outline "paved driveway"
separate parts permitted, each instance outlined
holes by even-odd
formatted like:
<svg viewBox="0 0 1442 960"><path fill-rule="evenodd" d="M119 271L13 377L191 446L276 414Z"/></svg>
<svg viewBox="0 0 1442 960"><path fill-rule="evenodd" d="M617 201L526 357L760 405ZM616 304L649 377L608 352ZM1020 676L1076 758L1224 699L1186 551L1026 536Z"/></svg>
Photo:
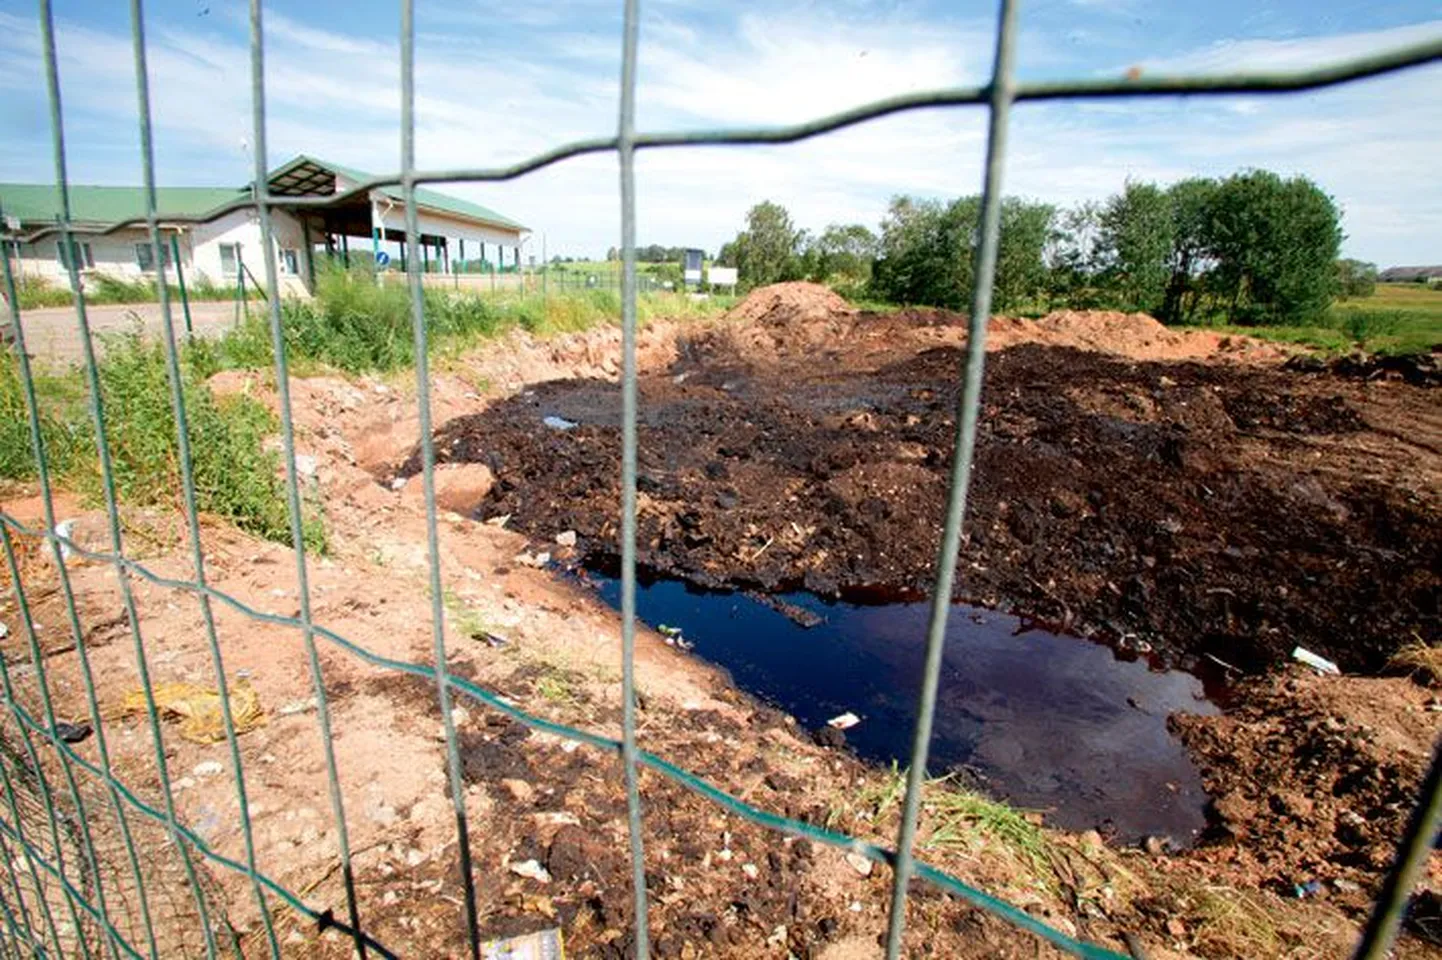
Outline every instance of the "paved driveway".
<svg viewBox="0 0 1442 960"><path fill-rule="evenodd" d="M21 312L29 352L38 360L62 366L83 361L83 353L76 314L73 307L35 309ZM104 350L101 334L122 332L138 329L147 337L159 339L162 329L162 318L159 304L88 305L87 316L96 339L97 350ZM191 303L192 326L197 336L218 336L233 325L236 307L233 301ZM172 312L177 334L184 336L184 319L179 304L172 304ZM251 303L251 312L266 310L264 303Z"/></svg>

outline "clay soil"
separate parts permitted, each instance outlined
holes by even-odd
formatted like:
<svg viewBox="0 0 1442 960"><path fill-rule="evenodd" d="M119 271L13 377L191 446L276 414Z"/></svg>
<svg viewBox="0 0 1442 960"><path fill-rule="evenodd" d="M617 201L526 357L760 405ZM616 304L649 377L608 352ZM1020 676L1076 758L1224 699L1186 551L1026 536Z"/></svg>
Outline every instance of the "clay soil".
<svg viewBox="0 0 1442 960"><path fill-rule="evenodd" d="M1205 653L1258 670L1296 641L1370 673L1405 639L1436 640L1438 412L1434 394L1396 383L1281 370L1284 354L1244 339L1171 332L1138 315L1061 314L1038 321L997 319L962 594L1184 657ZM814 287L761 290L734 316L712 323L655 323L642 332L643 548L648 565L704 582L901 593L924 588L936 536L962 332L946 314L859 315ZM1316 677L1288 668L1234 683L1223 715L1177 722L1217 801L1212 834L1190 852L1131 849L1044 828L1034 849L972 817L940 834L940 806L923 814L920 857L1064 930L1124 952L1130 939L1151 957L1340 956L1349 950L1437 728L1434 693L1408 677ZM542 550L567 563L614 550L618 334L610 328L541 343L519 336L452 361L433 386L442 447L440 549L449 667L527 711L610 735L619 732L618 619L588 590L528 564ZM622 780L615 757L523 726L462 697L455 715L483 936L560 927L570 957L629 957L633 924ZM872 957L885 926L890 870L860 869L835 850L754 827L660 777L641 775L653 950L658 957ZM323 638L319 647L365 930L400 957L467 955L450 785L433 686L366 663ZM324 508L330 549L309 566L315 620L384 657L433 661L424 511L407 462L418 436L412 387L403 380L292 379L299 450L315 459L306 495ZM895 781L736 690L728 678L643 630L637 653L641 745L761 808L889 844L896 830ZM318 908L346 917L313 691L301 633L214 606L226 672L252 685L268 719L239 738L260 869ZM154 747L145 721L119 708L137 685L136 651L110 566L73 557L68 566L117 776L158 807ZM224 856L245 860L228 747L185 740L167 723L164 744L179 815ZM1035 957L1054 952L958 900L918 885L909 905L906 956ZM207 519L202 528L210 584L257 610L293 616L299 608L293 553ZM154 682L214 683L201 611L193 595L134 579L140 629ZM88 715L56 570L32 539L18 537L19 559L59 716ZM203 956L173 851L154 823L132 816L167 956ZM124 510L127 552L163 577L192 576L177 513ZM202 873L248 957L268 955L249 882L212 863ZM105 791L86 788L107 888L130 938L140 932ZM351 943L270 900L284 956L347 957ZM0 599L17 698L37 710L23 624L11 593ZM108 550L103 514L67 495L57 506L83 544ZM33 527L42 515L33 490L5 491L4 512ZM224 374L212 388L275 400L265 376ZM1415 934L1399 943L1399 957L1432 955ZM540 425L548 413L580 423L567 432ZM554 535L574 528L579 548L558 547ZM94 735L75 749L98 760ZM1300 900L1295 883L1320 881Z"/></svg>

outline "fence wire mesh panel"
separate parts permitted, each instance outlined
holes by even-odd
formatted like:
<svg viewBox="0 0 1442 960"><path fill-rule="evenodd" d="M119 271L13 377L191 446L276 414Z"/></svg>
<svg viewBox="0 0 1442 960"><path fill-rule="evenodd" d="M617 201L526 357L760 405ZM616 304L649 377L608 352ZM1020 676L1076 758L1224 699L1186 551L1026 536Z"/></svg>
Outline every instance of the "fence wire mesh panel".
<svg viewBox="0 0 1442 960"><path fill-rule="evenodd" d="M42 232L74 251L75 236L145 228L158 274L166 376L178 442L180 529L188 570L141 559L125 545L108 417L77 259L69 256L67 270L81 342L106 527L88 540L57 522L47 426L30 364L8 248L2 270L42 508L38 521L0 513L8 588L22 627L0 656L5 712L0 722L0 873L1 953L16 956L101 958L283 954L294 918L342 934L359 955L396 956L405 945L381 943L366 930L372 906L362 900L348 827L361 800L345 793L330 709L344 661L360 662L422 685L439 713L455 832L448 848L461 891L455 918L472 957L481 957L481 891L475 881L456 709L469 702L531 729L618 756L624 788L636 957L651 955L640 774L644 769L753 824L846 851L893 869L886 956L901 955L911 881L918 878L1067 953L1092 959L1118 956L913 857L944 640L976 444L986 333L997 255L1008 116L1016 102L1309 91L1442 59L1442 39L1298 71L1018 83L1013 55L1021 17L1017 0L999 4L992 81L981 87L934 90L883 99L797 125L649 134L635 129L640 0L625 0L616 135L575 141L504 167L425 170L415 166L415 0L400 0L401 170L323 197L286 197L289 206L322 209L386 186L403 191L408 249L421 243L416 191L424 183L506 181L588 154L615 153L619 159L620 273L544 278L547 285L620 290L622 333L619 555L622 611L621 736L613 737L537 716L454 670L449 662L423 275L428 268L413 254L406 265L427 549L431 660L416 662L386 654L326 626L313 606L304 475L297 453L268 169L262 3L250 2L253 190L205 217L165 216L166 223L200 224L235 210L254 210L264 242L263 293L273 356L296 604L293 616L264 612L254 600L210 585L191 432L194 399L186 389L167 285L165 242L159 225L142 0L130 0L130 13L146 215L95 229L71 220L61 88L50 0L39 0L39 15L60 218ZM767 810L641 748L636 721L637 302L638 285L635 226L636 151L649 149L793 143L906 110L985 106L989 121L964 380L955 417L955 449L926 639L926 656L897 844L893 850ZM332 846L341 887L333 903L280 881L260 868L250 787L257 775L238 738L253 721L244 677L226 663L227 642L217 610L243 623L284 628L303 649L327 789L313 801L327 810L317 831ZM208 660L210 742L225 744L227 762L206 769L233 781L233 801L196 822L182 820L174 795L191 776L172 777L168 689L151 681L151 659L135 589L156 589L193 608ZM1415 877L1437 832L1442 758L1439 752L1356 955L1379 958L1389 950ZM101 628L128 644L139 686L128 715L137 715L154 766L139 772L114 764L108 746L119 715L103 704L89 658ZM112 569L123 613L113 624L87 622L68 570L87 561ZM41 601L64 610L64 630L38 630L30 612ZM76 669L57 682L48 665L60 648L76 652ZM249 903L222 895L221 873L242 878ZM230 916L254 917L246 937L235 933Z"/></svg>

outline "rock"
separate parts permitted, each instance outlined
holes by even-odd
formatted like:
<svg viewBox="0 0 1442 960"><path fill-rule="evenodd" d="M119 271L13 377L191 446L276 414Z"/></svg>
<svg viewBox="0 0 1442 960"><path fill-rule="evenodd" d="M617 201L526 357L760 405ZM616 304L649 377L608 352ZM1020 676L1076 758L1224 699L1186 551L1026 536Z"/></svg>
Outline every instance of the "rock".
<svg viewBox="0 0 1442 960"><path fill-rule="evenodd" d="M1183 921L1175 916L1167 919L1165 926L1169 935L1179 940L1185 939L1187 935L1187 929Z"/></svg>
<svg viewBox="0 0 1442 960"><path fill-rule="evenodd" d="M556 535L555 540L556 544L562 547L573 548L577 545L578 536L575 530L567 530Z"/></svg>
<svg viewBox="0 0 1442 960"><path fill-rule="evenodd" d="M437 464L434 477L437 506L464 515L476 509L491 491L495 482L494 474L488 466L477 463ZM402 492L403 499L418 505L423 505L423 475L418 473L404 481Z"/></svg>
<svg viewBox="0 0 1442 960"><path fill-rule="evenodd" d="M453 725L457 727L465 725L470 720L470 715L467 709L462 706L456 706L452 708L451 715Z"/></svg>
<svg viewBox="0 0 1442 960"><path fill-rule="evenodd" d="M750 879L754 880L759 876L759 871L756 865L752 863L744 863L741 868L744 874Z"/></svg>
<svg viewBox="0 0 1442 960"><path fill-rule="evenodd" d="M813 738L819 746L839 749L846 745L846 737L842 731L832 727L826 726L814 731Z"/></svg>
<svg viewBox="0 0 1442 960"><path fill-rule="evenodd" d="M535 880L541 883L549 883L551 879L550 873L534 858L517 863L512 863L509 868L511 872L519 876Z"/></svg>
<svg viewBox="0 0 1442 960"><path fill-rule="evenodd" d="M318 467L317 459L313 454L295 454L295 466L298 475L305 478L312 478L316 475Z"/></svg>
<svg viewBox="0 0 1442 960"><path fill-rule="evenodd" d="M1105 844L1098 830L1093 829L1082 832L1079 836L1079 841L1082 846L1095 849L1099 849Z"/></svg>
<svg viewBox="0 0 1442 960"><path fill-rule="evenodd" d="M1169 843L1169 839L1158 835L1149 835L1142 839L1141 845L1142 849L1148 854L1152 856L1161 856L1166 854Z"/></svg>
<svg viewBox="0 0 1442 960"><path fill-rule="evenodd" d="M1332 887L1339 892L1344 893L1352 893L1359 892L1361 888L1359 884L1344 878L1336 878L1331 881Z"/></svg>
<svg viewBox="0 0 1442 960"><path fill-rule="evenodd" d="M533 799L535 791L531 785L523 780L507 778L500 781L501 786L516 802L527 803Z"/></svg>
<svg viewBox="0 0 1442 960"><path fill-rule="evenodd" d="M844 859L858 875L865 877L870 875L874 867L873 861L854 852L849 852L845 854Z"/></svg>

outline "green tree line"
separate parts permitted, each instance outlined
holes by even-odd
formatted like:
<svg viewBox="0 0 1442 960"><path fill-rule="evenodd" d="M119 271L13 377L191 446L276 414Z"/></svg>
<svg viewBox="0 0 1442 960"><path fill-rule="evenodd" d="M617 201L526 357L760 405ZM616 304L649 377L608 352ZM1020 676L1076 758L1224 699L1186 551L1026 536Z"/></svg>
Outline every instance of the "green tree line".
<svg viewBox="0 0 1442 960"><path fill-rule="evenodd" d="M997 309L1104 308L1145 311L1171 323L1219 319L1235 323L1270 324L1308 323L1322 316L1337 296L1365 296L1376 282L1375 265L1337 258L1344 235L1337 203L1309 179L1252 169L1223 178L1192 178L1166 186L1133 180L1108 199L1065 208L1015 197L1003 199L994 300ZM981 208L978 195L947 201L900 196L893 199L877 233L862 224L832 225L816 235L797 226L783 207L768 200L749 210L745 227L720 250L719 263L737 267L743 287L808 278L892 302L965 309L970 301Z"/></svg>

